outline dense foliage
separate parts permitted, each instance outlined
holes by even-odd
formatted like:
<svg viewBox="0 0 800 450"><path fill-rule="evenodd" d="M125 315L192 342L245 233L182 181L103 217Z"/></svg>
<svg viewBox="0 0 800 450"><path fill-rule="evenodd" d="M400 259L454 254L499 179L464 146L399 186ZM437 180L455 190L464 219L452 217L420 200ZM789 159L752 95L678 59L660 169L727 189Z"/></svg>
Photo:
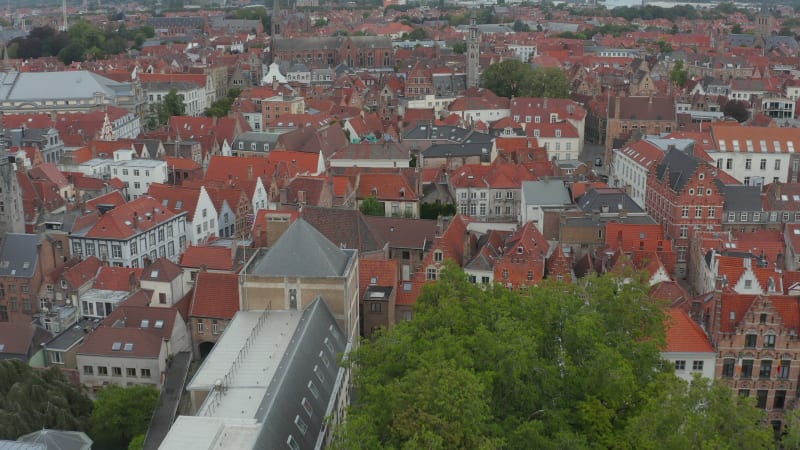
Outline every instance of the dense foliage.
<svg viewBox="0 0 800 450"><path fill-rule="evenodd" d="M243 91L239 88L230 88L225 97L215 100L210 107L206 108L204 114L209 117L226 117L228 114L234 102Z"/></svg>
<svg viewBox="0 0 800 450"><path fill-rule="evenodd" d="M145 40L155 35L153 27L148 25L129 29L123 23L116 27L100 28L86 21L79 21L72 24L67 32L55 30L49 27L38 27L31 30L28 36L14 39L9 44L9 56L13 58L36 58L44 56L56 56L66 64L70 64L74 61L81 61L88 58L102 58L106 56L121 53L131 48L139 48Z"/></svg>
<svg viewBox="0 0 800 450"><path fill-rule="evenodd" d="M67 430L86 430L93 403L56 368L42 371L33 369L23 362L14 360L0 361L0 439L16 440L21 435L45 428Z"/></svg>
<svg viewBox="0 0 800 450"><path fill-rule="evenodd" d="M483 74L483 86L501 97L534 97L567 98L569 94L569 84L564 71L554 68L539 68L535 69L530 65L514 59L490 65Z"/></svg>
<svg viewBox="0 0 800 450"><path fill-rule="evenodd" d="M116 385L110 385L99 392L90 420L91 428L91 436L95 443L95 449L126 449L134 438L137 442L143 438L137 437L147 432L152 415L158 403L159 391L154 386L142 385L123 387Z"/></svg>
<svg viewBox="0 0 800 450"><path fill-rule="evenodd" d="M746 400L740 400L726 388L698 381L689 389L661 364L659 351L665 341L663 308L648 297L648 287L634 274L626 285L610 277L590 278L586 284L547 283L518 293L499 286L482 289L469 283L461 270L449 263L436 284L426 285L415 307L415 320L400 324L370 342L364 342L351 358L358 400L349 409L347 422L338 429L338 449L395 449L506 448L510 449L761 448L773 444L770 432L759 424L763 413Z"/></svg>

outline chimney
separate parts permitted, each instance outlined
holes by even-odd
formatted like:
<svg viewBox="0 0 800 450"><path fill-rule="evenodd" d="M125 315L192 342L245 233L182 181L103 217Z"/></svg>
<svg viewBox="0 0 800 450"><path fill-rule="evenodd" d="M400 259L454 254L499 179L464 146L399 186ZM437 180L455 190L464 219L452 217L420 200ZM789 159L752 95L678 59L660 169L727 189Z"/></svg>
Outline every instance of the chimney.
<svg viewBox="0 0 800 450"><path fill-rule="evenodd" d="M253 178L253 166L251 163L247 168L247 172L248 180L252 180Z"/></svg>
<svg viewBox="0 0 800 450"><path fill-rule="evenodd" d="M651 93L648 97L648 104L652 105L653 101L653 97Z"/></svg>
<svg viewBox="0 0 800 450"><path fill-rule="evenodd" d="M134 292L136 288L136 280L135 273L132 269L129 274L129 282L130 292Z"/></svg>

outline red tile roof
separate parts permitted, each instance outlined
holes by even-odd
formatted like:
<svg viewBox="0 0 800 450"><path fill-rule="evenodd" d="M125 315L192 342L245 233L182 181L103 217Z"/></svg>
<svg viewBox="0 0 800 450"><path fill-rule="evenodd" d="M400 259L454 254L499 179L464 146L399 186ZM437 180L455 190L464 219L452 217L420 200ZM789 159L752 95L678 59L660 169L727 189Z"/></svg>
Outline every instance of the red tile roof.
<svg viewBox="0 0 800 450"><path fill-rule="evenodd" d="M193 221L193 217L201 194L201 189L182 187L158 183L152 183L148 189L148 195L152 197L156 200L163 206L175 212L187 212L187 222Z"/></svg>
<svg viewBox="0 0 800 450"><path fill-rule="evenodd" d="M99 269L93 287L94 289L98 289L116 291L131 291L131 274L133 277L133 284L135 288L139 285L139 279L142 273L143 269L139 268L128 268L120 267L104 266Z"/></svg>
<svg viewBox="0 0 800 450"><path fill-rule="evenodd" d="M358 177L357 196L360 200L366 198L376 192L378 200L410 201L417 201L418 199L416 192L403 175L386 173L378 174L371 174L363 173Z"/></svg>
<svg viewBox="0 0 800 450"><path fill-rule="evenodd" d="M369 286L376 286L398 288L398 260L375 260L363 258L359 260L359 291L362 295Z"/></svg>
<svg viewBox="0 0 800 450"><path fill-rule="evenodd" d="M151 332L139 328L100 326L87 336L82 344L78 349L78 354L112 357L119 357L128 358L133 357L153 359L160 356L162 341L161 337ZM127 343L133 344L131 351L123 351ZM120 343L120 350L116 351L112 349L115 343Z"/></svg>
<svg viewBox="0 0 800 450"><path fill-rule="evenodd" d="M211 246L189 246L181 257L180 263L181 267L198 268L204 265L211 270L224 270L229 271L233 270L234 264L233 253L229 247Z"/></svg>
<svg viewBox="0 0 800 450"><path fill-rule="evenodd" d="M674 352L703 353L714 353L714 348L708 340L706 334L700 326L692 320L686 312L676 308L669 309L669 318L667 322L667 352Z"/></svg>
<svg viewBox="0 0 800 450"><path fill-rule="evenodd" d="M201 272L197 275L195 288L189 315L193 317L199 317L231 319L240 308L239 295L238 275L225 273Z"/></svg>
<svg viewBox="0 0 800 450"><path fill-rule="evenodd" d="M117 191L112 191L107 194L94 198L86 202L86 210L96 210L99 204L118 206L126 203L125 199L121 192Z"/></svg>
<svg viewBox="0 0 800 450"><path fill-rule="evenodd" d="M97 275L98 271L103 264L96 256L91 256L87 258L64 272L61 277L69 283L71 287L76 288L80 287L88 281L93 279Z"/></svg>
<svg viewBox="0 0 800 450"><path fill-rule="evenodd" d="M142 231L146 231L174 217L177 215L151 197L143 196L133 201L119 206L104 214L97 223L87 232L86 236L92 238L126 239L135 236ZM151 214L150 218L145 214Z"/></svg>

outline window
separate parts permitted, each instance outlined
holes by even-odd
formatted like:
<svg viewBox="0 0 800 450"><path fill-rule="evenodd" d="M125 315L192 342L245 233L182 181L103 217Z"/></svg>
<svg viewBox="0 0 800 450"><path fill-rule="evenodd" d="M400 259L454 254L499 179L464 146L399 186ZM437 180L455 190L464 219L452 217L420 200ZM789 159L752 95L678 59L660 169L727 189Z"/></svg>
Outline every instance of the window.
<svg viewBox="0 0 800 450"><path fill-rule="evenodd" d="M723 367L722 376L725 378L729 378L734 376L735 368L735 358L725 358L723 363Z"/></svg>
<svg viewBox="0 0 800 450"><path fill-rule="evenodd" d="M127 368L126 371L126 376L129 377L136 377L136 369L134 368Z"/></svg>
<svg viewBox="0 0 800 450"><path fill-rule="evenodd" d="M212 323L212 334L217 335L219 334L219 325L217 320L213 318Z"/></svg>
<svg viewBox="0 0 800 450"><path fill-rule="evenodd" d="M714 218L715 216L715 212L716 208L714 207L709 207L708 210L708 217L710 218Z"/></svg>
<svg viewBox="0 0 800 450"><path fill-rule="evenodd" d="M776 159L774 162L774 170L780 170L780 164L781 160L780 159Z"/></svg>
<svg viewBox="0 0 800 450"><path fill-rule="evenodd" d="M745 168L746 170L750 170L752 166L752 159L749 159L749 158L745 160Z"/></svg>
<svg viewBox="0 0 800 450"><path fill-rule="evenodd" d="M783 409L785 405L786 394L786 390L776 390L775 392L773 404L773 409Z"/></svg>
<svg viewBox="0 0 800 450"><path fill-rule="evenodd" d="M696 206L695 217L697 218L701 218L702 216L702 207L698 206L697 208Z"/></svg>
<svg viewBox="0 0 800 450"><path fill-rule="evenodd" d="M776 336L773 334L768 334L764 336L764 344L763 344L765 348L774 348L775 346Z"/></svg>
<svg viewBox="0 0 800 450"><path fill-rule="evenodd" d="M197 319L197 326L198 334L203 334L204 332L204 326L203 319Z"/></svg>
<svg viewBox="0 0 800 450"><path fill-rule="evenodd" d="M693 371L702 371L704 366L704 361L693 361L692 368Z"/></svg>
<svg viewBox="0 0 800 450"><path fill-rule="evenodd" d="M534 275L533 271L528 271L527 274L527 279L528 281L532 281L534 279Z"/></svg>
<svg viewBox="0 0 800 450"><path fill-rule="evenodd" d="M313 407L306 397L304 397L301 402L301 404L308 415L310 417L312 417L313 413Z"/></svg>
<svg viewBox="0 0 800 450"><path fill-rule="evenodd" d="M296 441L292 435L289 435L286 442L287 445L290 450L300 450L300 446L298 442Z"/></svg>
<svg viewBox="0 0 800 450"><path fill-rule="evenodd" d="M117 243L112 243L112 257L117 259L122 258L122 252L121 245Z"/></svg>
<svg viewBox="0 0 800 450"><path fill-rule="evenodd" d="M752 280L745 280L744 286L747 290L748 289L752 288Z"/></svg>
<svg viewBox="0 0 800 450"><path fill-rule="evenodd" d="M767 160L765 159L761 159L760 162L760 170L766 170L767 164Z"/></svg>
<svg viewBox="0 0 800 450"><path fill-rule="evenodd" d="M683 238L687 238L688 236L688 225L681 225L680 228L680 237Z"/></svg>
<svg viewBox="0 0 800 450"><path fill-rule="evenodd" d="M163 304L162 305L167 303L167 298L166 293L159 293L159 304Z"/></svg>
<svg viewBox="0 0 800 450"><path fill-rule="evenodd" d="M791 360L779 360L776 370L779 379L788 379L790 374L791 364Z"/></svg>
<svg viewBox="0 0 800 450"><path fill-rule="evenodd" d="M757 407L763 409L767 408L766 407L768 392L768 390L758 390L757 393Z"/></svg>
<svg viewBox="0 0 800 450"><path fill-rule="evenodd" d="M436 268L432 267L428 267L426 273L426 279L429 280L436 280L437 278L437 272Z"/></svg>
<svg viewBox="0 0 800 450"><path fill-rule="evenodd" d="M726 169L731 170L733 165L733 160L732 158L728 158L726 161Z"/></svg>
<svg viewBox="0 0 800 450"><path fill-rule="evenodd" d="M752 378L753 366L753 360L749 359L742 361L741 374L741 378Z"/></svg>
<svg viewBox="0 0 800 450"><path fill-rule="evenodd" d="M112 367L112 376L122 376L122 369L119 367Z"/></svg>
<svg viewBox="0 0 800 450"><path fill-rule="evenodd" d="M752 348L756 347L757 341L757 335L755 334L746 334L745 339L745 347L750 348Z"/></svg>
<svg viewBox="0 0 800 450"><path fill-rule="evenodd" d="M682 212L681 217L684 218L688 218L689 216L689 207L687 206L683 206L682 208Z"/></svg>
<svg viewBox="0 0 800 450"><path fill-rule="evenodd" d="M376 302L372 302L371 304L370 302L370 311L373 313L380 313L381 311L381 304Z"/></svg>
<svg viewBox="0 0 800 450"><path fill-rule="evenodd" d="M93 375L94 372L93 367L93 366L92 366L87 365L83 366L83 371L84 375Z"/></svg>
<svg viewBox="0 0 800 450"><path fill-rule="evenodd" d="M735 212L729 212L728 217L728 222L735 222Z"/></svg>
<svg viewBox="0 0 800 450"><path fill-rule="evenodd" d="M140 369L140 377L145 378L150 378L151 376L151 374L150 369Z"/></svg>
<svg viewBox="0 0 800 450"><path fill-rule="evenodd" d="M51 361L51 363L56 364L64 364L63 355L63 353L61 352L54 351L50 351Z"/></svg>
<svg viewBox="0 0 800 450"><path fill-rule="evenodd" d="M678 370L682 371L685 370L686 361L684 360L676 360L675 363L675 368L676 372Z"/></svg>
<svg viewBox="0 0 800 450"><path fill-rule="evenodd" d="M741 397L749 397L750 393L750 390L748 389L739 389L738 391L738 395Z"/></svg>
<svg viewBox="0 0 800 450"><path fill-rule="evenodd" d="M438 250L434 252L434 261L439 262L441 262L443 259L443 252Z"/></svg>
<svg viewBox="0 0 800 450"><path fill-rule="evenodd" d="M762 360L760 364L760 368L759 375L760 378L769 378L771 377L772 365L772 361L770 360Z"/></svg>
<svg viewBox="0 0 800 450"><path fill-rule="evenodd" d="M747 222L748 220L748 213L744 212L741 214L740 220L743 222Z"/></svg>
<svg viewBox="0 0 800 450"><path fill-rule="evenodd" d="M296 415L294 422L296 426L302 435L306 434L308 428L307 425L302 419L299 415Z"/></svg>
<svg viewBox="0 0 800 450"><path fill-rule="evenodd" d="M103 376L107 376L108 374L108 368L105 366L98 366L98 375Z"/></svg>

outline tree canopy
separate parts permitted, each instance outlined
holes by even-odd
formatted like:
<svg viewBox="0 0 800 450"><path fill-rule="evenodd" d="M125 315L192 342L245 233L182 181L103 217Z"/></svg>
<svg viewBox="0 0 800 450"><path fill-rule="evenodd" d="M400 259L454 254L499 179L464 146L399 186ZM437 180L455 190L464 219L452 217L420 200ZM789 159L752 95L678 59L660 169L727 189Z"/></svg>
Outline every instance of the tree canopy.
<svg viewBox="0 0 800 450"><path fill-rule="evenodd" d="M468 282L465 273L448 261L437 283L425 286L415 308L415 317L363 344L350 357L358 399L348 410L348 420L337 429L336 449L474 448L478 449L739 448L743 432L749 448L760 448L772 442L769 432L763 433L756 424L763 414L750 403L738 401L727 388L698 382L690 388L675 377L670 366L661 364L660 350L665 342L665 317L662 306L649 298L649 289L641 276L629 273L629 284L607 276L590 278L582 284L547 283L521 291L511 291L499 285L483 289ZM647 446L670 433L673 447ZM701 438L692 435L707 426L713 435ZM709 446L678 446L701 439ZM674 404L674 409L659 408L662 404ZM696 405L693 411L679 410Z"/></svg>
<svg viewBox="0 0 800 450"><path fill-rule="evenodd" d="M735 100L730 100L725 103L722 108L722 112L727 116L731 117L741 123L745 121L749 118L750 114L747 105L743 101Z"/></svg>
<svg viewBox="0 0 800 450"><path fill-rule="evenodd" d="M0 361L0 439L16 440L21 435L45 428L67 430L86 430L93 403L56 368L42 371L33 369L25 363L15 360Z"/></svg>
<svg viewBox="0 0 800 450"><path fill-rule="evenodd" d="M365 215L376 216L385 216L385 206L383 202L378 201L376 195L371 195L364 199L359 207L361 213Z"/></svg>
<svg viewBox="0 0 800 450"><path fill-rule="evenodd" d="M493 64L487 68L483 75L483 86L499 96L506 97L534 97L567 98L569 94L569 84L565 73L561 70L554 68L534 68L528 64L515 59Z"/></svg>
<svg viewBox="0 0 800 450"><path fill-rule="evenodd" d="M209 117L223 117L227 116L235 100L241 93L241 88L231 88L225 97L218 99L212 103L212 105L205 110L204 114Z"/></svg>
<svg viewBox="0 0 800 450"><path fill-rule="evenodd" d="M133 439L147 431L153 413L158 403L159 392L154 386L138 385L123 387L116 385L110 385L99 392L91 417L91 436L98 449L118 449L127 448Z"/></svg>
<svg viewBox="0 0 800 450"><path fill-rule="evenodd" d="M684 67L683 60L677 60L674 65L670 72L670 80L678 86L680 87L684 86L687 82L689 78L688 71Z"/></svg>

